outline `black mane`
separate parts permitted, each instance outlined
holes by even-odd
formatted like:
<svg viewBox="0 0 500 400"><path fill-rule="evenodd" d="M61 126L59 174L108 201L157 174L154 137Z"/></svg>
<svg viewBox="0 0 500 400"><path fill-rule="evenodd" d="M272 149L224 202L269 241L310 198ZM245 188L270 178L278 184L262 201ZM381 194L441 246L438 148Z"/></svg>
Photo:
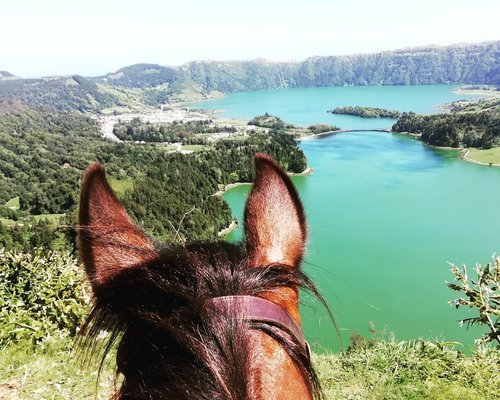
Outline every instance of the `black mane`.
<svg viewBox="0 0 500 400"><path fill-rule="evenodd" d="M249 333L253 329L264 331L284 348L302 373L314 398L320 399L322 395L319 382L307 353L295 337L270 324L245 322L238 318L237 309L224 314L205 305L207 300L218 296L239 295L254 295L280 287L298 287L310 290L323 302L314 285L299 269L276 264L255 268L248 267L246 251L242 245L219 242L164 248L157 260L122 270L94 293L94 306L81 331L85 347L90 354L103 352L103 358L117 342L117 371L124 374L125 379L118 394L120 399L151 399L242 400L254 398L247 380L251 375L251 360L253 356ZM108 343L103 346L98 345L97 337L102 330L110 332Z"/></svg>

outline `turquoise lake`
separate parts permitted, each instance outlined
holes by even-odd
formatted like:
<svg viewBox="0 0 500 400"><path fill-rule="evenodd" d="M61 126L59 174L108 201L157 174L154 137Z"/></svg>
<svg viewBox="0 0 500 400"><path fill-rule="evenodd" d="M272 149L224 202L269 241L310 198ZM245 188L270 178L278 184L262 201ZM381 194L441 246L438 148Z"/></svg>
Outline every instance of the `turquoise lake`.
<svg viewBox="0 0 500 400"><path fill-rule="evenodd" d="M466 263L471 271L476 262L488 263L494 253L500 254L500 168L485 167L465 162L458 157L458 152L433 149L407 136L365 131L339 134L319 139L302 141L300 145L314 171L312 175L293 178L304 204L309 224L309 243L303 269L315 281L326 298L335 316L341 338L337 334L322 308L305 295L302 310L306 335L316 350L336 350L347 345L353 330L369 338L369 324L373 323L378 333L402 339L428 338L462 342L467 345L480 335L481 329L467 330L458 326L458 320L471 315L464 309L456 310L447 303L458 295L446 287L445 282L453 280L448 263ZM428 113L437 111L436 105L466 97L452 93L455 88L450 86L419 86L415 87L352 87L273 90L232 94L223 99L196 104L197 108L223 109L226 117L249 118L268 111L288 122L304 125L325 121L346 128L366 129L392 126L393 120L370 120L326 114L326 110L341 105L362 105ZM240 220L249 185L233 188L225 194L235 216ZM234 231L228 240L241 239L241 231Z"/></svg>

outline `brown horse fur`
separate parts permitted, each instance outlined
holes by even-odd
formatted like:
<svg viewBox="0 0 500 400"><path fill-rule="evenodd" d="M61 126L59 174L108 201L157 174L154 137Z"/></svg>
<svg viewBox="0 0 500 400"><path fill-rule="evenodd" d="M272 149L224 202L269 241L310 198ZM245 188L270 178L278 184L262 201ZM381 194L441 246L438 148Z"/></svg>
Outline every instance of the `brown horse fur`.
<svg viewBox="0 0 500 400"><path fill-rule="evenodd" d="M305 349L295 336L271 324L244 321L236 308L223 312L206 306L206 301L217 296L240 295L260 296L281 306L300 324L298 305L298 290L305 287L320 297L314 285L300 270L307 233L304 213L297 192L285 172L268 156L256 155L256 180L246 205L244 221L246 239L242 245L219 242L159 247L132 222L107 182L103 167L95 163L85 174L80 197L79 228L80 255L94 293L94 306L82 330L87 348L91 353L97 349L96 338L103 329L110 332L110 339L104 349L104 356L117 341L117 372L123 375L123 383L113 398L123 400L156 399L237 400L258 399L309 399L322 397L320 385Z"/></svg>

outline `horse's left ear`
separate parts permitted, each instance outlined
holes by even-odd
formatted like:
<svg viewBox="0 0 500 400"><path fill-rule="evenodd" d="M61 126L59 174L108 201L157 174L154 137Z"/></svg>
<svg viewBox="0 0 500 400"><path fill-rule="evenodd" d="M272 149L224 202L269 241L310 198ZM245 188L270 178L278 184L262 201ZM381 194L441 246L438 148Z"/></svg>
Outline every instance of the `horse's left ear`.
<svg viewBox="0 0 500 400"><path fill-rule="evenodd" d="M79 235L80 258L84 264L88 276L94 290L105 284L122 270L141 265L157 256L155 249L144 232L132 223L125 209L113 192L106 179L104 168L97 162L87 169L82 184L80 196L78 229Z"/></svg>
<svg viewBox="0 0 500 400"><path fill-rule="evenodd" d="M302 260L307 236L307 228L303 208L297 192L292 182L285 172L274 160L262 154L257 154L255 158L256 176L253 188L247 200L244 217L244 224L247 249L251 264L255 266L264 266L275 263L293 266L298 266Z"/></svg>

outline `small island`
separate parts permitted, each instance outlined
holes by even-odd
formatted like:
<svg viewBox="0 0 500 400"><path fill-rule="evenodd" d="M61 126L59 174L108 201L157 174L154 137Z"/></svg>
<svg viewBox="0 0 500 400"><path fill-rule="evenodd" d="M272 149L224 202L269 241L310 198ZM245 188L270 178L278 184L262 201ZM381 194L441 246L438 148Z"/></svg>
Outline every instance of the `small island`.
<svg viewBox="0 0 500 400"><path fill-rule="evenodd" d="M358 116L362 118L391 118L395 119L400 118L402 113L398 111L380 108L371 107L351 106L344 107L337 107L334 109L326 111L333 114L351 115Z"/></svg>

